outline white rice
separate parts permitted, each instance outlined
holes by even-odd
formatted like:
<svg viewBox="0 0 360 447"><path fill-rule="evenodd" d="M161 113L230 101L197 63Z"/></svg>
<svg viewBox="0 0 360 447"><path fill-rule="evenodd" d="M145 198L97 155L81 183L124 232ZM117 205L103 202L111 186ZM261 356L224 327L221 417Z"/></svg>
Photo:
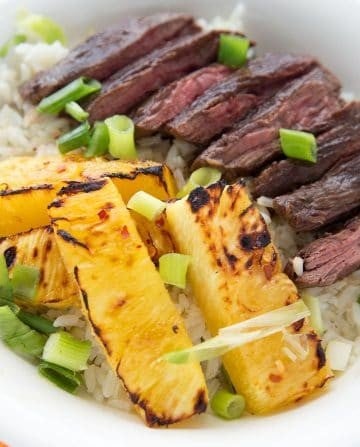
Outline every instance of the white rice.
<svg viewBox="0 0 360 447"><path fill-rule="evenodd" d="M23 43L12 50L7 58L0 62L0 159L11 156L57 154L55 139L70 127L66 119L38 114L33 106L22 101L17 90L19 84L33 76L35 72L50 67L65 55L69 51L59 43L48 45L41 43L33 44ZM330 287L308 289L307 292L319 298L325 327L324 341L338 340L351 344L353 359L360 354L360 305L356 302L360 292L360 270ZM65 315L62 311L49 310L46 315L54 321L55 326L64 328L80 339L89 339L92 343L92 350L88 369L84 372L84 379L87 392L97 400L121 410L130 411L132 407L118 378L109 367L103 351L95 340L79 309L71 309ZM189 173L187 167L195 147L183 141L175 140L171 142L157 135L139 140L137 144L140 158L165 162L172 168L179 187L183 186ZM269 226L273 239L281 254L283 262L295 256L300 246L314 238L311 234L296 234L287 224L277 217L272 219L270 212L272 200L265 197L257 199L257 204L264 219ZM189 290L181 291L175 288L168 288L177 308L183 317L187 328L194 343L198 343L209 337L201 312L194 302ZM210 23L200 20L203 26L209 28L217 27L221 28L242 29L241 17L243 10L240 5L228 20L217 17ZM203 364L211 396L219 386L220 361L216 359ZM301 275L303 267L300 257L293 260L295 270ZM298 358L289 347L284 347L288 356L294 361Z"/></svg>

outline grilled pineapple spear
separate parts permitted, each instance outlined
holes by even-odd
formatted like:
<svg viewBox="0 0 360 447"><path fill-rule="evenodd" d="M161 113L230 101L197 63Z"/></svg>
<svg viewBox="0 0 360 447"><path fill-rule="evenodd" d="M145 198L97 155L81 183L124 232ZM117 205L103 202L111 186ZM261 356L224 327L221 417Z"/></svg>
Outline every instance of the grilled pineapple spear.
<svg viewBox="0 0 360 447"><path fill-rule="evenodd" d="M47 206L55 197L57 192L66 182L107 177L111 177L126 203L136 191L143 190L161 199L167 199L174 196L176 192L174 180L170 171L165 165L153 162L125 162L117 160L109 161L101 158L86 160L80 157L64 157L51 156L47 157L15 157L4 160L0 164L0 207L1 211L0 230L0 238L48 225L50 221L47 213Z"/></svg>
<svg viewBox="0 0 360 447"><path fill-rule="evenodd" d="M64 188L49 209L55 230L57 242L66 267L78 284L84 313L90 323L97 338L104 348L111 366L122 380L137 410L149 425L166 425L189 417L206 409L207 393L204 379L199 363L181 366L173 365L158 359L167 351L192 346L182 320L170 298L159 275L150 259L127 209L111 180L105 179Z"/></svg>
<svg viewBox="0 0 360 447"><path fill-rule="evenodd" d="M169 227L179 251L192 256L189 274L192 289L212 335L216 335L220 328L251 318L257 315L292 303L298 299L296 287L286 275L282 273L279 256L270 238L266 225L257 209L252 205L245 188L241 183L229 186L218 183L206 188L198 188L189 195L188 199L170 203L166 210ZM322 387L331 374L319 339L307 320L294 324L290 330L296 338L304 339L309 353L295 361L290 359L286 351L293 348L286 346L282 333L277 334L230 351L223 358L224 365L237 391L245 396L249 412L255 413L269 412L292 402L310 393L317 387Z"/></svg>
<svg viewBox="0 0 360 447"><path fill-rule="evenodd" d="M19 264L36 267L40 269L40 279L35 300L17 303L27 307L39 308L44 307L48 308L61 309L80 304L78 296L78 289L76 283L68 273L60 256L60 253L55 240L52 228L50 226L43 228L35 229L31 231L12 236L4 239L0 242L0 253L5 255L10 274L13 268Z"/></svg>

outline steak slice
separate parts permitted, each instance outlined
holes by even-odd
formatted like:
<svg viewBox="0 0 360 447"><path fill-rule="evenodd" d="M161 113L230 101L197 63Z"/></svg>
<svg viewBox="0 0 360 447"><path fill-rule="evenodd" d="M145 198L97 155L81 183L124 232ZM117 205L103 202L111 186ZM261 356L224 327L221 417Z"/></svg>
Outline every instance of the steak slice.
<svg viewBox="0 0 360 447"><path fill-rule="evenodd" d="M127 18L103 31L92 36L69 52L67 56L53 67L46 71L39 72L35 77L22 85L20 92L24 99L28 99L35 103L80 76L86 76L100 81L108 77L118 70L134 61L179 35L192 33L199 30L192 17L188 15L169 13L160 13L140 18Z"/></svg>
<svg viewBox="0 0 360 447"><path fill-rule="evenodd" d="M224 65L218 64L212 64L212 65L202 68L182 78L171 83L152 96L134 113L133 118L138 130L142 133L149 133L157 131L165 124L177 115L208 89L226 78L233 71Z"/></svg>
<svg viewBox="0 0 360 447"><path fill-rule="evenodd" d="M169 42L163 47L154 51L116 73L103 83L102 91L87 106L91 121L100 120L118 113L126 113L152 93L161 87L177 79L194 70L213 62L216 58L219 40L219 34L214 31L209 32L200 32L193 35L178 38Z"/></svg>
<svg viewBox="0 0 360 447"><path fill-rule="evenodd" d="M238 123L234 128L212 143L195 161L194 167L208 165L227 170L231 170L240 175L247 175L255 172L264 165L278 157L282 154L279 142L279 131L281 127L297 129L311 129L333 114L339 108L342 103L338 96L340 85L337 79L329 72L322 67L317 67L301 77L289 82L268 101L264 103L258 111L246 120Z"/></svg>
<svg viewBox="0 0 360 447"><path fill-rule="evenodd" d="M166 126L166 130L173 135L195 144L206 144L214 137L233 125L237 121L242 118L262 101L261 95L267 86L281 82L299 75L307 71L315 64L315 60L307 56L297 56L286 54L277 54L269 53L263 56L249 61L247 67L237 70L234 74L215 86L209 89L192 104Z"/></svg>
<svg viewBox="0 0 360 447"><path fill-rule="evenodd" d="M291 261L286 266L285 271L296 283L300 287L328 286L352 273L360 267L360 216L347 223L342 231L318 239L304 247L298 254L304 261L304 271L303 275L299 277L294 273Z"/></svg>
<svg viewBox="0 0 360 447"><path fill-rule="evenodd" d="M316 182L309 185L303 186L293 193L276 197L273 201L275 211L282 216L298 231L307 231L314 230L334 221L354 209L360 205L360 153L341 161L328 171L326 175Z"/></svg>
<svg viewBox="0 0 360 447"><path fill-rule="evenodd" d="M324 127L331 128L317 137L318 147L318 155L317 162L311 165L288 159L275 162L268 167L254 180L253 187L254 195L257 197L262 195L272 197L286 193L295 189L301 185L310 183L315 181L322 177L327 171L341 159L355 153L360 152L360 102L354 102L348 104L324 123Z"/></svg>

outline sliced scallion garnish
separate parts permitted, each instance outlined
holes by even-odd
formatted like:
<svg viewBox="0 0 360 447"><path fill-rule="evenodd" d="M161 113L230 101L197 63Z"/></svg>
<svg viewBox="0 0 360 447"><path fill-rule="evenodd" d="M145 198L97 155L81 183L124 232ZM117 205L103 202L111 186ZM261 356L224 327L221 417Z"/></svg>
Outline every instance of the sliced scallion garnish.
<svg viewBox="0 0 360 447"><path fill-rule="evenodd" d="M186 277L188 268L191 258L191 256L181 254L177 253L169 253L164 255L159 258L159 272L162 279L166 284L173 285L182 288L186 288Z"/></svg>
<svg viewBox="0 0 360 447"><path fill-rule="evenodd" d="M58 150L59 148L60 153L65 154L73 150L77 149L81 147L88 146L90 139L90 126L88 122L84 122L84 123L74 129L63 135L57 140Z"/></svg>
<svg viewBox="0 0 360 447"><path fill-rule="evenodd" d="M2 253L2 255L0 255L0 305L5 304L7 304L7 302L12 302L13 294L13 290L11 282L9 278L8 270L5 257Z"/></svg>
<svg viewBox="0 0 360 447"><path fill-rule="evenodd" d="M12 274L12 279L13 293L14 297L23 300L28 300L32 301L36 296L39 282L40 278L40 272L38 268L30 266L17 264L13 269Z"/></svg>
<svg viewBox="0 0 360 447"><path fill-rule="evenodd" d="M164 202L149 194L143 191L139 191L133 195L128 202L127 207L128 208L140 214L145 217L150 221L155 220L162 212L165 209L166 205Z"/></svg>
<svg viewBox="0 0 360 447"><path fill-rule="evenodd" d="M301 299L294 303L266 313L245 321L220 329L218 335L202 343L187 349L171 352L162 356L163 359L171 363L179 364L194 361L203 361L218 357L235 348L281 331L292 324L310 315L309 309Z"/></svg>
<svg viewBox="0 0 360 447"><path fill-rule="evenodd" d="M91 348L91 343L88 341L82 341L75 338L70 334L63 331L61 331L50 335L45 345L43 352L42 359L46 361L74 371L81 371L87 369L87 361L89 357Z"/></svg>
<svg viewBox="0 0 360 447"><path fill-rule="evenodd" d="M245 409L245 400L243 396L238 394L234 394L229 392L225 390L218 390L212 398L210 402L211 409L216 415L221 417L225 419L236 419L242 416Z"/></svg>
<svg viewBox="0 0 360 447"><path fill-rule="evenodd" d="M177 193L176 197L181 198L186 196L194 189L200 186L206 187L220 180L222 175L220 171L214 168L206 167L201 167L193 172L190 176L189 179L182 189Z"/></svg>
<svg viewBox="0 0 360 447"><path fill-rule="evenodd" d="M15 312L17 317L24 323L30 327L40 332L48 335L56 332L58 328L55 328L50 320L41 316L30 313L20 309L18 312Z"/></svg>
<svg viewBox="0 0 360 447"><path fill-rule="evenodd" d="M102 156L108 152L109 148L109 135L107 125L103 122L95 122L94 127L87 150L84 152L84 156L87 158Z"/></svg>
<svg viewBox="0 0 360 447"><path fill-rule="evenodd" d="M31 38L40 39L45 42L49 44L58 41L63 44L66 44L66 40L64 32L61 26L53 20L48 17L36 14L29 13L27 10L22 9L22 10L18 12L16 20L16 27L19 32Z"/></svg>
<svg viewBox="0 0 360 447"><path fill-rule="evenodd" d="M247 54L249 49L250 43L249 39L242 37L234 35L228 34L221 34L220 38L218 54L218 61L223 64L233 68L237 68L242 66L246 63L247 59Z"/></svg>
<svg viewBox="0 0 360 447"><path fill-rule="evenodd" d="M109 135L109 153L115 158L126 160L133 160L137 158L137 153L135 145L134 135L135 129L133 121L128 117L124 115L115 115L105 120L105 123L108 129Z"/></svg>
<svg viewBox="0 0 360 447"><path fill-rule="evenodd" d="M38 105L37 110L42 113L57 114L62 111L69 102L77 101L97 92L101 89L101 84L96 80L80 77L42 100Z"/></svg>
<svg viewBox="0 0 360 447"><path fill-rule="evenodd" d="M282 128L279 132L280 136L280 142L281 148L283 152L287 157L300 160L307 161L312 163L316 163L317 159L317 145L315 136L311 133Z"/></svg>
<svg viewBox="0 0 360 447"><path fill-rule="evenodd" d="M61 367L57 365L47 362L41 361L38 367L39 373L60 388L70 393L74 393L77 389L81 383L81 378L79 374L66 368Z"/></svg>
<svg viewBox="0 0 360 447"><path fill-rule="evenodd" d="M76 120L76 121L81 122L85 121L89 116L89 113L84 110L78 103L74 101L70 101L70 102L66 104L65 109L66 113Z"/></svg>
<svg viewBox="0 0 360 447"><path fill-rule="evenodd" d="M11 48L12 48L26 41L27 39L25 35L21 34L15 34L15 35L6 41L0 48L0 58L2 58L6 57Z"/></svg>
<svg viewBox="0 0 360 447"><path fill-rule="evenodd" d="M310 321L311 325L320 336L324 333L324 327L322 319L320 307L318 298L306 294L302 294L302 298L307 307L309 308L310 312Z"/></svg>

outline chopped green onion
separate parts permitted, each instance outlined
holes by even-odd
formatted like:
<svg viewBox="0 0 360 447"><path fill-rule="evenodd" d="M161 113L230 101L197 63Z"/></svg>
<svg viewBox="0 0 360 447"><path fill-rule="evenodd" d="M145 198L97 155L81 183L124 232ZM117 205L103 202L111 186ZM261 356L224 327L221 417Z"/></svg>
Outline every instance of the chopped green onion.
<svg viewBox="0 0 360 447"><path fill-rule="evenodd" d="M309 308L310 312L310 321L311 325L320 336L324 333L324 327L322 319L320 307L318 298L306 294L302 294L302 298L307 307Z"/></svg>
<svg viewBox="0 0 360 447"><path fill-rule="evenodd" d="M233 68L237 68L242 66L246 63L247 59L247 55L250 44L249 39L242 37L234 35L228 34L220 34L220 40L218 54L218 61L223 64L229 66Z"/></svg>
<svg viewBox="0 0 360 447"><path fill-rule="evenodd" d="M211 409L216 415L221 417L225 419L236 419L241 417L245 409L245 400L243 396L238 394L234 394L224 390L218 390L213 397L210 402Z"/></svg>
<svg viewBox="0 0 360 447"><path fill-rule="evenodd" d="M7 302L12 302L13 298L13 290L11 282L9 278L8 270L5 257L4 255L0 255L0 305L5 304L7 304Z"/></svg>
<svg viewBox="0 0 360 447"><path fill-rule="evenodd" d="M79 371L87 369L87 363L91 349L91 343L88 341L82 341L75 338L71 335L63 331L61 331L50 335L45 345L43 352L42 359L46 361L74 371Z"/></svg>
<svg viewBox="0 0 360 447"><path fill-rule="evenodd" d="M109 146L109 134L107 126L104 122L96 122L94 125L94 129L92 134L88 146L88 148L83 155L87 158L95 157L104 155L108 152Z"/></svg>
<svg viewBox="0 0 360 447"><path fill-rule="evenodd" d="M59 148L60 153L65 154L71 151L88 145L90 140L90 126L88 122L84 122L84 123L74 129L63 135L57 140L58 150Z"/></svg>
<svg viewBox="0 0 360 447"><path fill-rule="evenodd" d="M352 343L344 342L340 340L330 340L326 348L326 357L329 363L330 369L337 371L344 371L346 368L350 359L352 348Z"/></svg>
<svg viewBox="0 0 360 447"><path fill-rule="evenodd" d="M317 159L317 145L315 136L311 133L281 128L279 132L280 134L280 142L281 148L283 152L287 157L300 160L307 161L312 163L316 163Z"/></svg>
<svg viewBox="0 0 360 447"><path fill-rule="evenodd" d="M40 278L40 272L38 268L30 266L17 264L13 269L12 274L12 281L13 291L14 297L23 300L34 300L36 296L39 282Z"/></svg>
<svg viewBox="0 0 360 447"><path fill-rule="evenodd" d="M176 286L180 288L186 288L186 277L188 268L191 258L191 256L181 254L177 253L169 253L164 255L159 258L159 272L162 279L164 283Z"/></svg>
<svg viewBox="0 0 360 447"><path fill-rule="evenodd" d="M16 22L17 30L30 38L40 39L45 42L49 44L58 41L63 44L65 44L66 40L64 32L62 28L56 22L49 18L41 15L36 14L32 14L25 10L21 10L17 15L17 20Z"/></svg>
<svg viewBox="0 0 360 447"><path fill-rule="evenodd" d="M221 356L227 352L235 348L281 331L292 324L310 315L309 309L301 299L294 303L233 325L220 329L218 335L204 342L187 349L170 352L161 357L168 362L177 364L186 363L192 361L202 361Z"/></svg>
<svg viewBox="0 0 360 447"><path fill-rule="evenodd" d="M97 92L101 89L101 85L98 81L84 77L80 77L57 91L41 100L37 107L37 110L42 113L57 114L62 111L69 102L78 100Z"/></svg>
<svg viewBox="0 0 360 447"><path fill-rule="evenodd" d="M39 364L38 368L40 375L46 378L60 388L70 393L74 393L81 384L81 379L80 374L70 370L48 362L43 361Z"/></svg>
<svg viewBox="0 0 360 447"><path fill-rule="evenodd" d="M220 180L222 175L220 171L214 168L206 167L202 167L193 172L190 176L189 179L182 189L179 191L176 197L181 198L186 196L194 189L200 186L206 187Z"/></svg>
<svg viewBox="0 0 360 447"><path fill-rule="evenodd" d="M16 34L11 38L6 41L0 48L0 58L2 58L6 57L11 48L15 47L16 46L21 43L25 42L27 40L25 35L21 34Z"/></svg>
<svg viewBox="0 0 360 447"><path fill-rule="evenodd" d="M84 110L77 102L73 101L70 102L65 105L65 109L66 113L72 117L79 122L83 122L84 121L89 117L89 113Z"/></svg>
<svg viewBox="0 0 360 447"><path fill-rule="evenodd" d="M109 135L109 153L115 158L126 160L133 160L137 158L137 153L135 145L134 136L135 129L133 121L128 117L124 115L115 115L105 120L105 123L108 129Z"/></svg>
<svg viewBox="0 0 360 447"><path fill-rule="evenodd" d="M17 318L16 316L9 306L0 306L0 338L12 349L19 354L27 356L32 356L36 357L40 355L45 344L46 337L32 329Z"/></svg>
<svg viewBox="0 0 360 447"><path fill-rule="evenodd" d="M20 309L16 313L15 311L17 317L24 323L30 327L40 332L48 335L53 333L57 331L57 330L53 325L51 321L46 318L27 312Z"/></svg>
<svg viewBox="0 0 360 447"><path fill-rule="evenodd" d="M166 205L164 202L149 194L143 191L139 191L133 195L128 202L127 207L128 208L140 214L145 217L150 221L155 220L162 212L165 209Z"/></svg>

